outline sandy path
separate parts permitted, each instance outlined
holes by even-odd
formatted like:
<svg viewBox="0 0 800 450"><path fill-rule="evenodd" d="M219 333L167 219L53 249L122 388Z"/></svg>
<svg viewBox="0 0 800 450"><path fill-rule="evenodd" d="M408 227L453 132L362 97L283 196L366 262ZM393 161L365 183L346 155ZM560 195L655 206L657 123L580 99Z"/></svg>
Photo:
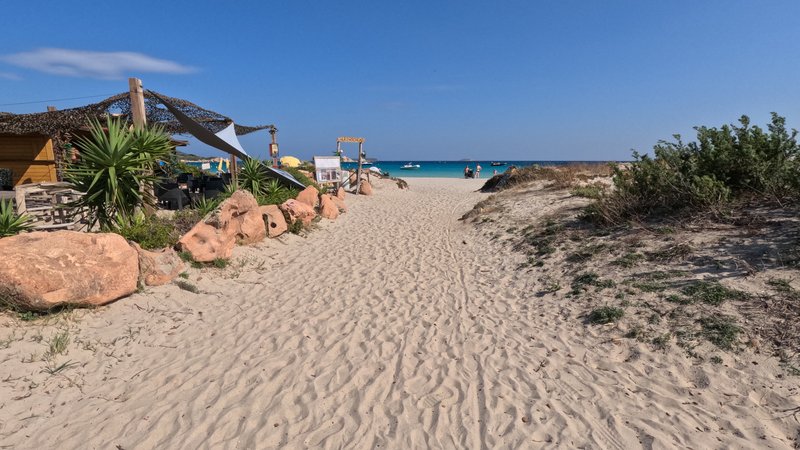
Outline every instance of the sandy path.
<svg viewBox="0 0 800 450"><path fill-rule="evenodd" d="M483 196L473 192L481 181L412 179L410 192L382 186L373 198L349 198L350 212L304 239L292 236L240 251L237 263L224 271L194 272L191 278L205 293L194 295L168 285L62 323L28 326L0 353L0 447L27 448L379 448L509 448L574 447L597 448L733 447L790 448L794 421L776 416L776 408L786 406L792 388L745 365L738 367L695 366L678 352L656 353L630 342L611 341L597 330L585 327L567 306L537 299L534 281L515 269L522 259L456 220ZM79 363L53 376L41 373L43 362L24 362L30 353L42 352L49 336L66 328L72 335L69 353L59 358ZM10 325L0 323L0 338L11 336Z"/></svg>

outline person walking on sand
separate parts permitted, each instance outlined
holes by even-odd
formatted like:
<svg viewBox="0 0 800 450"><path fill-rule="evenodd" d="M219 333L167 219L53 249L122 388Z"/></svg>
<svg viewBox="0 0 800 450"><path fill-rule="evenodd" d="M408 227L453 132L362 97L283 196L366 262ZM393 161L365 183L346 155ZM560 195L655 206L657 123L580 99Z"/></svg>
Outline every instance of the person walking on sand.
<svg viewBox="0 0 800 450"><path fill-rule="evenodd" d="M479 164L476 164L475 177L475 178L479 178L480 176L480 172L482 168Z"/></svg>

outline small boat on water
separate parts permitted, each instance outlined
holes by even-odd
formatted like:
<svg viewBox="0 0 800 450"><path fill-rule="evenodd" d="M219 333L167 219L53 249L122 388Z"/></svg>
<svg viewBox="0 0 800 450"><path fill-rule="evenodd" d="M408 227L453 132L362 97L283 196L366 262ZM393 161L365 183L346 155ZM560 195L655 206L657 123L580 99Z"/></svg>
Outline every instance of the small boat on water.
<svg viewBox="0 0 800 450"><path fill-rule="evenodd" d="M491 162L491 166L504 166L508 163L502 162Z"/></svg>
<svg viewBox="0 0 800 450"><path fill-rule="evenodd" d="M401 166L401 169L404 170L413 170L420 169L421 166L418 164L413 164L410 162L405 165Z"/></svg>

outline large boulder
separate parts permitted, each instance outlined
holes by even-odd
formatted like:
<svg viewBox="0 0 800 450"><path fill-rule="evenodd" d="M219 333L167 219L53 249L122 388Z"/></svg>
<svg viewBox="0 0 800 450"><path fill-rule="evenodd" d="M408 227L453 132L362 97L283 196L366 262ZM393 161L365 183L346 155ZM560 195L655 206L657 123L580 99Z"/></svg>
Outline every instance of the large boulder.
<svg viewBox="0 0 800 450"><path fill-rule="evenodd" d="M85 306L102 305L134 293L138 288L139 262L137 253L122 236L110 233L86 233L71 231L35 232L0 239L0 299L22 309L44 311L60 305Z"/></svg>
<svg viewBox="0 0 800 450"><path fill-rule="evenodd" d="M260 211L267 230L268 237L273 238L278 236L287 231L288 227L283 213L277 205L266 205L260 207Z"/></svg>
<svg viewBox="0 0 800 450"><path fill-rule="evenodd" d="M266 228L257 201L251 193L245 190L238 190L232 196L221 203L219 207L197 224L179 240L178 245L181 250L189 252L194 260L200 262L210 262L216 259L229 259L237 241L242 244L249 244L261 241L266 237Z"/></svg>
<svg viewBox="0 0 800 450"><path fill-rule="evenodd" d="M347 207L344 201L345 200L343 200L336 196L331 196L331 200L336 206L340 212L347 212Z"/></svg>
<svg viewBox="0 0 800 450"><path fill-rule="evenodd" d="M214 224L229 234L233 234L236 240L241 244L251 244L263 240L266 236L266 229L256 198L247 190L237 190L231 197L222 202L218 208L205 223Z"/></svg>
<svg viewBox="0 0 800 450"><path fill-rule="evenodd" d="M345 200L345 192L344 188L340 187L339 187L337 191L336 197L343 201Z"/></svg>
<svg viewBox="0 0 800 450"><path fill-rule="evenodd" d="M373 189L369 182L365 180L362 180L360 185L359 192L360 194L369 196L373 194Z"/></svg>
<svg viewBox="0 0 800 450"><path fill-rule="evenodd" d="M305 226L309 226L314 218L316 217L316 213L313 208L306 204L307 203L300 202L294 199L289 199L280 205L280 209L286 213L289 217L291 222L293 223L297 220L301 220Z"/></svg>
<svg viewBox="0 0 800 450"><path fill-rule="evenodd" d="M323 194L320 199L321 204L320 207L320 215L325 218L331 220L335 220L339 215L339 210L329 194Z"/></svg>
<svg viewBox="0 0 800 450"><path fill-rule="evenodd" d="M236 243L236 238L235 234L229 233L224 229L220 229L213 225L201 221L194 226L191 230L181 237L178 243L180 250L190 253L194 261L201 262L210 262L216 259L227 259L231 258L233 249Z"/></svg>
<svg viewBox="0 0 800 450"><path fill-rule="evenodd" d="M297 195L296 200L300 202L304 203L313 208L319 207L319 193L317 189L312 186L308 186L302 191Z"/></svg>
<svg viewBox="0 0 800 450"><path fill-rule="evenodd" d="M139 278L142 283L148 286L159 286L169 283L177 277L185 268L185 264L174 249L168 248L153 251L142 249L137 243L132 243L133 248L137 251L138 255L140 273Z"/></svg>

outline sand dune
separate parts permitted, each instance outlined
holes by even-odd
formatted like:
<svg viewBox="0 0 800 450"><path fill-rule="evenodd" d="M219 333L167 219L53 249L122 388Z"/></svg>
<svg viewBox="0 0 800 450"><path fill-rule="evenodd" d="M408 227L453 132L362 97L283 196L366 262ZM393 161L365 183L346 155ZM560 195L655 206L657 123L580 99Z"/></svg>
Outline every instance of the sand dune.
<svg viewBox="0 0 800 450"><path fill-rule="evenodd" d="M379 448L792 448L800 423L781 411L798 405L797 380L779 378L775 362L762 356L754 366L743 354L741 364L725 367L699 366L676 350L654 352L637 342L612 340L595 328L583 326L569 300L545 301L536 295L536 282L517 268L524 259L457 219L485 196L475 192L482 180L411 179L408 192L380 183L373 198L348 196L350 211L305 237L290 236L239 250L228 269L193 269L189 278L202 292L196 295L172 285L153 289L95 311L80 312L45 323L22 323L0 318L0 370L0 448ZM40 359L53 335L69 330L69 349L50 364L73 363L54 375L42 372L48 366ZM531 212L547 207L531 198Z"/></svg>

